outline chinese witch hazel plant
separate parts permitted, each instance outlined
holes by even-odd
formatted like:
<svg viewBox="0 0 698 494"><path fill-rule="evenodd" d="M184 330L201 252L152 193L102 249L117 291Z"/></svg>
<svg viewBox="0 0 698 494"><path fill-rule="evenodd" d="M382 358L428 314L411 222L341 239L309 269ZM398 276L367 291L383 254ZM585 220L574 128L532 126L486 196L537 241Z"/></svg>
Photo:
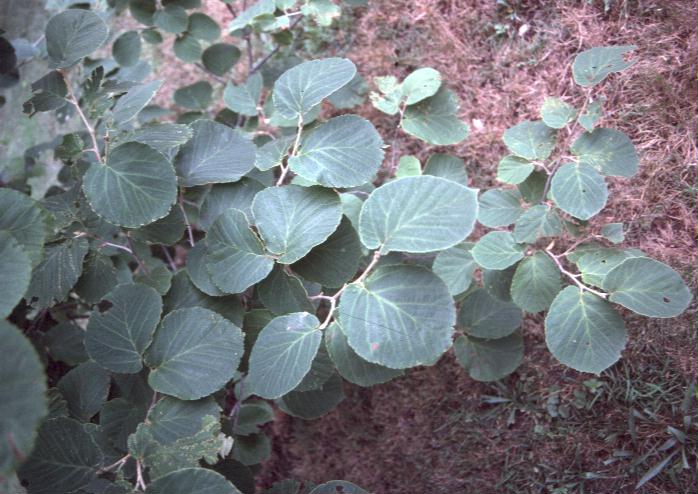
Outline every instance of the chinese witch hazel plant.
<svg viewBox="0 0 698 494"><path fill-rule="evenodd" d="M466 139L469 127L458 117L459 101L436 69L420 68L401 81L392 76L376 78L370 101L379 110L397 118L390 147L370 121L346 111L363 103L369 86L349 59L309 57L298 40L331 24L341 7L325 0L262 0L236 12L222 43L220 25L196 9L199 0L126 0L110 2L108 11L69 9L52 16L46 27L45 42L49 73L32 83L26 113L53 112L80 128L45 144L61 167L47 191L38 194L21 170L5 174L0 192L0 330L5 357L0 362L0 475L4 492L128 494L254 493L251 469L270 455L270 441L261 427L275 417L272 405L295 417L314 420L338 406L344 398L343 380L363 387L384 383L417 366L434 365L450 347L473 379L491 382L512 373L523 360L523 314L545 312L546 345L558 361L581 372L600 373L618 360L627 340L622 308L650 317L673 317L685 310L693 297L677 272L636 249L623 246L624 224L593 221L608 201L608 180L635 175L640 164L633 144L623 132L601 126L604 100L595 92L600 82L631 65L624 57L633 46L595 47L576 56L572 76L586 97L581 109L553 96L542 103L540 120L520 122L503 134L510 153L500 161L497 176L503 187L482 191L470 187L462 159L434 152L423 166L415 156L399 156L395 137L400 131L429 145L454 145ZM175 91L177 115L151 102L162 84L143 57L166 37L174 38L174 54L203 78ZM347 481L333 481L303 490L311 494L367 492ZM127 9L139 27L123 32L110 30L106 21ZM477 221L493 231L469 241ZM301 492L292 480L268 492ZM59 371L45 374L48 362L57 362ZM334 106L331 119L321 109Z"/></svg>

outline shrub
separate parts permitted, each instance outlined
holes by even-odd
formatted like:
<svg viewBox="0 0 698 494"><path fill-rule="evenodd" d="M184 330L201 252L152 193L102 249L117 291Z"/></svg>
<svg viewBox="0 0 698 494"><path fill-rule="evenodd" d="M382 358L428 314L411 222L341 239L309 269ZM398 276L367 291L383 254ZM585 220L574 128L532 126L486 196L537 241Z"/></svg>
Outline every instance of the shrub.
<svg viewBox="0 0 698 494"><path fill-rule="evenodd" d="M18 491L16 471L30 493L66 492L229 493L254 491L250 468L270 455L270 442L261 427L275 416L267 399L292 416L313 420L343 401L342 378L363 387L385 382L416 366L435 364L450 347L474 380L499 380L519 367L524 351L521 327L524 313L545 313L546 345L560 362L579 371L598 374L618 360L628 337L617 305L650 317L676 317L692 298L678 273L634 248L623 248L624 224L590 222L608 201L606 177L635 175L639 162L635 147L624 133L600 126L603 102L593 91L606 77L631 65L622 58L633 46L598 47L577 55L572 75L587 97L579 110L555 96L544 100L540 120L522 122L505 131L504 141L511 154L500 160L497 177L505 186L482 192L469 187L463 160L445 153L432 154L424 166L413 156L398 157L394 145L386 158L383 138L370 122L352 113L322 119L323 103L344 111L362 104L368 85L346 58L298 59L299 39L319 44L318 26L330 26L340 7L326 0L262 0L237 14L226 30L239 42L220 43L221 27L203 12L190 13L199 0L131 0L111 2L107 12L71 8L53 16L46 25L44 55L51 70L34 84L25 113L48 112L80 122L81 128L45 144L63 165L46 193L37 194L23 170L4 170L0 202L0 317L6 358L2 362L1 474L7 491ZM464 141L469 129L458 117L458 100L435 69L421 67L401 81L392 76L378 77L369 99L376 108L399 119L396 129L432 145L445 146ZM215 88L206 79L179 88L173 95L178 117L151 102L163 81L149 80L145 46L173 36L175 56L221 83ZM105 21L127 9L141 27L112 33ZM311 492L366 492L347 482L335 481L315 487ZM476 221L494 230L469 243ZM16 80L16 56L2 72L10 83ZM299 486L289 481L272 492L298 492ZM15 54L15 47L3 39L4 51ZM209 109L224 106L211 120Z"/></svg>

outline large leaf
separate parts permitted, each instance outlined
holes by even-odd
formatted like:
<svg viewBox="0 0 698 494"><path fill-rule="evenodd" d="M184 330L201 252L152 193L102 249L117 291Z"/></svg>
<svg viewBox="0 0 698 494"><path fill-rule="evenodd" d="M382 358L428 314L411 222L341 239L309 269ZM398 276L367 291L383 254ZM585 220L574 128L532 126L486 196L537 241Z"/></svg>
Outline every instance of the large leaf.
<svg viewBox="0 0 698 494"><path fill-rule="evenodd" d="M42 260L44 241L47 234L47 230L42 210L36 201L24 194L9 188L1 188L0 193L0 230L9 233L20 246L31 262L33 268Z"/></svg>
<svg viewBox="0 0 698 494"><path fill-rule="evenodd" d="M216 43L206 48L202 54L202 62L205 68L210 72L221 77L226 75L230 71L240 58L241 53L239 49L234 45L226 43ZM253 84L256 79L255 73L246 80L246 84Z"/></svg>
<svg viewBox="0 0 698 494"><path fill-rule="evenodd" d="M208 254L206 258L206 266L213 282L220 290L229 293L240 293L249 287L265 278L271 270L274 264L273 259L267 255L257 235L251 229L245 216L240 210L230 209L219 215L206 236Z"/></svg>
<svg viewBox="0 0 698 494"><path fill-rule="evenodd" d="M639 166L639 158L636 150L631 140L623 133L614 129L600 128L581 135L571 146L571 151L578 156L580 163L594 167L604 175L628 177L635 175Z"/></svg>
<svg viewBox="0 0 698 494"><path fill-rule="evenodd" d="M61 417L45 421L40 427L36 444L31 455L20 470L19 477L28 484L28 492L35 494L71 493L86 487L97 475L97 469L103 461L103 455L92 436L82 424L72 419Z"/></svg>
<svg viewBox="0 0 698 494"><path fill-rule="evenodd" d="M403 178L386 184L375 190L365 202L361 211L359 233L363 244L370 249L380 249L383 254L393 251L418 253L440 250L451 247L464 240L472 230L478 213L477 190L468 188L447 179L426 175Z"/></svg>
<svg viewBox="0 0 698 494"><path fill-rule="evenodd" d="M72 369L60 379L57 386L62 395L66 399L70 413L74 417L84 422L88 422L100 409L107 398L110 385L110 376L108 372L92 361L87 361Z"/></svg>
<svg viewBox="0 0 698 494"><path fill-rule="evenodd" d="M263 80L261 74L257 72L253 74L241 85L236 85L229 83L226 85L223 96L224 101L227 107L239 114L249 116L257 116L258 112L257 108L263 87Z"/></svg>
<svg viewBox="0 0 698 494"><path fill-rule="evenodd" d="M191 129L186 125L169 123L157 123L144 126L127 134L125 141L133 141L145 144L155 149L171 159L177 152L180 146L189 140L193 134Z"/></svg>
<svg viewBox="0 0 698 494"><path fill-rule="evenodd" d="M240 494L240 491L222 475L210 469L204 468L185 468L177 470L158 478L149 485L144 493L149 494L190 494L194 493L201 494Z"/></svg>
<svg viewBox="0 0 698 494"><path fill-rule="evenodd" d="M128 142L111 149L106 165L99 163L92 164L85 175L83 189L92 209L105 220L113 224L132 228L136 228L153 222L167 215L176 199L177 191L176 177L171 164L165 156L147 145L135 142Z"/></svg>
<svg viewBox="0 0 698 494"><path fill-rule="evenodd" d="M288 153L294 141L292 135L271 140L260 147L257 150L255 162L255 167L263 171L269 170L282 164L283 160Z"/></svg>
<svg viewBox="0 0 698 494"><path fill-rule="evenodd" d="M29 258L23 249L10 234L4 231L0 231L0 318L7 317L22 298L29 285L31 277L31 263Z"/></svg>
<svg viewBox="0 0 698 494"><path fill-rule="evenodd" d="M51 328L48 332L44 333L42 340L46 347L51 357L55 360L60 361L72 366L76 365L89 359L84 346L85 330L71 322L63 322Z"/></svg>
<svg viewBox="0 0 698 494"><path fill-rule="evenodd" d="M224 295L225 293L218 288L212 281L211 276L207 267L207 251L206 242L199 242L187 252L186 269L190 279L197 288L206 294L213 297Z"/></svg>
<svg viewBox="0 0 698 494"><path fill-rule="evenodd" d="M441 85L441 74L436 70L432 68L420 68L409 74L404 80L401 86L402 94L407 105L412 105L432 96L438 91Z"/></svg>
<svg viewBox="0 0 698 494"><path fill-rule="evenodd" d="M265 401L250 401L242 404L239 408L233 428L234 433L240 435L245 435L256 434L260 432L260 426L265 424L274 420L274 409Z"/></svg>
<svg viewBox="0 0 698 494"><path fill-rule="evenodd" d="M217 40L221 35L221 31L220 27L216 21L207 15L201 12L195 12L189 16L188 34L204 41L213 42Z"/></svg>
<svg viewBox="0 0 698 494"><path fill-rule="evenodd" d="M0 475L4 477L11 473L30 452L34 443L36 431L40 421L47 414L47 406L44 394L46 390L46 379L41 362L33 346L20 330L4 320L0 320L0 336L5 354L0 361L0 437Z"/></svg>
<svg viewBox="0 0 698 494"><path fill-rule="evenodd" d="M187 109L205 111L211 103L213 88L209 82L205 81L199 81L192 84L180 88L176 90L173 97L176 104Z"/></svg>
<svg viewBox="0 0 698 494"><path fill-rule="evenodd" d="M125 284L118 286L103 299L112 305L106 312L93 311L89 321L85 335L85 346L88 353L93 360L103 367L117 373L138 373L142 367L142 356L151 341L162 311L162 301L158 292L153 288L139 284Z"/></svg>
<svg viewBox="0 0 698 494"><path fill-rule="evenodd" d="M512 153L522 158L529 160L544 160L548 158L554 149L556 138L556 131L548 126L543 121L524 121L504 131L503 141Z"/></svg>
<svg viewBox="0 0 698 494"><path fill-rule="evenodd" d="M525 181L531 174L534 171L535 167L530 161L520 157L512 155L508 155L501 159L498 166L497 177L498 180L505 183L518 185Z"/></svg>
<svg viewBox="0 0 698 494"><path fill-rule="evenodd" d="M524 256L524 246L517 243L511 233L502 231L493 231L480 238L471 251L473 258L481 267L492 270L503 270L521 260Z"/></svg>
<svg viewBox="0 0 698 494"><path fill-rule="evenodd" d="M582 281L586 283L602 287L606 276L610 271L626 259L634 257L643 257L645 254L638 250L630 249L623 250L614 248L597 248L595 249L589 249L589 251L579 256L576 263L582 274Z"/></svg>
<svg viewBox="0 0 698 494"><path fill-rule="evenodd" d="M78 238L47 247L44 260L34 269L31 281L25 295L26 301L36 300L30 303L36 307L44 308L50 306L55 301L61 301L66 298L69 292L75 285L82 272L83 261L88 251L89 245L85 238Z"/></svg>
<svg viewBox="0 0 698 494"><path fill-rule="evenodd" d="M148 382L154 390L185 400L193 400L209 395L223 387L236 371L244 349L242 332L239 328L218 314L207 309L197 307L172 311L164 317L145 356L146 365L152 369L148 377Z"/></svg>
<svg viewBox="0 0 698 494"><path fill-rule="evenodd" d="M135 65L139 60L141 52L141 39L138 31L131 30L123 33L115 40L112 46L112 55L116 62L123 67Z"/></svg>
<svg viewBox="0 0 698 494"><path fill-rule="evenodd" d="M491 189L482 194L479 199L479 206L478 221L482 224L491 228L510 225L518 219L524 211L521 205L520 199L520 195L517 190L497 189Z"/></svg>
<svg viewBox="0 0 698 494"><path fill-rule="evenodd" d="M212 183L224 183L237 181L254 167L255 155L255 146L237 131L226 126L209 120L198 120L191 125L195 136L181 148L175 160L175 167L179 177L180 185L187 187Z"/></svg>
<svg viewBox="0 0 698 494"><path fill-rule="evenodd" d="M262 463L270 457L271 453L271 442L268 436L261 433L244 436L237 436L234 442L231 457L237 461L244 465L256 465Z"/></svg>
<svg viewBox="0 0 698 494"><path fill-rule="evenodd" d="M252 208L256 226L268 250L278 256L277 263L290 264L305 256L313 247L322 243L335 231L341 221L342 211L338 193L318 187L303 187L296 185L268 188L259 192L253 201Z"/></svg>
<svg viewBox="0 0 698 494"><path fill-rule="evenodd" d="M480 338L495 339L506 337L518 328L522 321L522 312L515 304L497 299L484 289L477 289L468 295L462 302L459 310L457 323L468 335Z"/></svg>
<svg viewBox="0 0 698 494"><path fill-rule="evenodd" d="M518 264L511 286L511 295L515 304L525 311L533 313L547 310L562 287L562 282L560 274L554 262L543 252L537 252L532 256L528 257Z"/></svg>
<svg viewBox="0 0 698 494"><path fill-rule="evenodd" d="M45 33L46 47L49 59L50 68L64 68L69 67L102 46L108 37L108 28L104 21L96 14L88 10L78 9L69 9L54 16L48 21Z"/></svg>
<svg viewBox="0 0 698 494"><path fill-rule="evenodd" d="M204 230L208 230L220 214L231 208L237 209L241 211L249 218L251 217L251 205L255 195L265 187L261 183L253 179L244 176L242 179L234 183L220 184L214 184L207 195L201 207L199 218L199 226Z"/></svg>
<svg viewBox="0 0 698 494"><path fill-rule="evenodd" d="M157 10L153 16L153 21L155 26L166 32L177 34L184 32L188 26L188 15L185 9L176 5L168 5L161 9Z"/></svg>
<svg viewBox="0 0 698 494"><path fill-rule="evenodd" d="M357 272L362 254L361 242L349 219L343 217L337 230L323 243L315 247L305 256L291 265L291 270L308 280L316 282L326 287L339 287L351 279Z"/></svg>
<svg viewBox="0 0 698 494"><path fill-rule="evenodd" d="M150 432L157 442L164 445L170 445L180 439L193 436L201 430L204 417L209 416L218 417L221 408L212 397L191 401L184 401L166 395L152 407L148 413L148 424Z"/></svg>
<svg viewBox="0 0 698 494"><path fill-rule="evenodd" d="M352 80L356 72L356 68L350 60L339 58L325 58L301 63L283 73L274 84L273 100L276 111L285 118L297 120L299 116L303 116L324 99L344 86Z"/></svg>
<svg viewBox="0 0 698 494"><path fill-rule="evenodd" d="M399 369L423 365L430 365L450 347L455 319L455 310L452 299L444 282L430 271L420 266L386 266L376 271L363 282L348 285L341 298L339 309L339 320L350 345L362 359L388 367Z"/></svg>
<svg viewBox="0 0 698 494"><path fill-rule="evenodd" d="M442 86L434 95L406 108L401 122L401 126L405 132L434 145L449 145L456 144L464 140L469 132L469 127L456 116L460 106L456 95L448 89Z"/></svg>
<svg viewBox="0 0 698 494"><path fill-rule="evenodd" d="M609 294L609 300L645 316L665 318L680 315L692 302L693 296L679 274L668 266L655 260L643 257L635 257L623 261L611 270L603 280L603 287Z"/></svg>
<svg viewBox="0 0 698 494"><path fill-rule="evenodd" d="M277 405L286 413L290 415L308 420L312 420L320 417L328 413L338 406L343 400L345 396L342 387L342 380L337 374L333 374L320 388L304 392L294 391L277 400Z"/></svg>
<svg viewBox="0 0 698 494"><path fill-rule="evenodd" d="M606 203L608 196L608 189L603 177L591 166L584 164L567 163L556 172L551 181L550 195L558 207L569 214L582 220L586 220L592 217L602 210Z"/></svg>
<svg viewBox="0 0 698 494"><path fill-rule="evenodd" d="M155 80L143 84L139 84L129 89L128 92L119 98L113 109L112 114L114 120L117 125L122 125L127 123L134 119L142 109L146 107L160 87L164 81Z"/></svg>
<svg viewBox="0 0 698 494"><path fill-rule="evenodd" d="M576 110L570 105L558 98L551 98L549 97L545 99L541 109L541 117L544 123L550 127L556 129L564 128L567 124L573 121L577 114Z"/></svg>
<svg viewBox="0 0 698 494"><path fill-rule="evenodd" d="M389 381L394 378L402 375L404 371L397 369L393 369L369 362L359 357L349 344L346 336L337 322L333 322L325 331L324 339L327 350L339 373L343 378L359 386L368 387Z"/></svg>
<svg viewBox="0 0 698 494"><path fill-rule="evenodd" d="M287 274L281 265L276 265L268 277L258 284L257 288L259 297L264 306L277 315L282 315L297 312L314 312L315 308L308 298L308 293L298 278L292 275Z"/></svg>
<svg viewBox="0 0 698 494"><path fill-rule="evenodd" d="M252 23L255 18L266 14L273 14L276 9L276 4L275 0L258 0L240 12L228 25L228 31L232 32L243 29L251 23Z"/></svg>
<svg viewBox="0 0 698 494"><path fill-rule="evenodd" d="M261 397L271 399L280 397L292 390L301 382L310 369L321 342L322 335L318 328L320 324L316 317L306 312L299 312L278 317L265 326L257 338L251 353L249 363L249 371L246 383L251 388L253 393Z"/></svg>
<svg viewBox="0 0 698 494"><path fill-rule="evenodd" d="M607 302L594 294L569 285L557 295L550 308L545 321L546 344L555 357L562 363L578 371L599 374L618 360L627 340L627 333L622 319Z"/></svg>
<svg viewBox="0 0 698 494"><path fill-rule="evenodd" d="M146 419L148 408L148 403L144 402L139 402L135 403L124 398L117 398L105 402L100 412L100 423L104 436L107 437L109 444L121 451L127 450L127 444L128 436L136 431L137 426Z"/></svg>
<svg viewBox="0 0 698 494"><path fill-rule="evenodd" d="M355 115L343 115L331 119L314 130L302 140L297 154L289 158L289 165L294 172L306 179L327 187L351 187L361 185L369 181L375 174L383 161L383 140L370 122Z"/></svg>
<svg viewBox="0 0 698 494"><path fill-rule="evenodd" d="M575 57L572 69L575 82L582 86L593 86L603 81L606 77L612 73L619 72L633 65L635 62L626 62L623 58L624 55L636 49L635 45L620 45L616 46L596 47L582 52Z"/></svg>
<svg viewBox="0 0 698 494"><path fill-rule="evenodd" d="M464 186L468 186L468 178L464 161L458 157L442 153L435 153L429 157L425 165L423 175L431 175L451 180Z"/></svg>
<svg viewBox="0 0 698 494"><path fill-rule="evenodd" d="M432 268L433 272L439 276L446 284L452 296L455 296L464 292L470 287L477 265L470 254L473 244L469 243L463 243L438 253L434 261Z"/></svg>
<svg viewBox="0 0 698 494"><path fill-rule="evenodd" d="M514 239L518 242L534 243L540 238L561 235L563 228L563 224L556 210L547 205L542 204L540 205L532 206L521 215L516 222L513 232Z"/></svg>
<svg viewBox="0 0 698 494"><path fill-rule="evenodd" d="M484 339L463 335L458 337L453 344L458 363L465 368L472 379L485 382L499 380L513 372L520 364L523 359L524 350L523 339L520 331L516 331L507 337L498 339Z"/></svg>

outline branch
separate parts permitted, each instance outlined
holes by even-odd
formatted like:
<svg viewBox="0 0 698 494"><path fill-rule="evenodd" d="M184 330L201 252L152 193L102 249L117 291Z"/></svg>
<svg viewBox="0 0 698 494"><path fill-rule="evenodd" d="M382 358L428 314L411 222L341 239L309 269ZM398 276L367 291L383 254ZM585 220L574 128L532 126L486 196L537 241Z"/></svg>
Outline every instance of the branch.
<svg viewBox="0 0 698 494"><path fill-rule="evenodd" d="M192 248L195 244L192 227L190 223L184 207L184 203L183 194L180 192L178 204L181 211L187 228L188 238L189 243Z"/></svg>
<svg viewBox="0 0 698 494"><path fill-rule="evenodd" d="M297 132L292 150L289 156L289 158L297 155L298 150L300 143L301 136L303 128L303 118L302 114L299 114L298 120L298 124ZM282 163L281 168L281 174L278 179L276 183L277 187L278 186L282 185L291 166L287 164L285 167Z"/></svg>
<svg viewBox="0 0 698 494"><path fill-rule="evenodd" d="M141 268L145 275L149 276L150 272L143 261L138 255L135 250L132 240L128 232L126 235L127 240L131 253L131 254L137 262L140 268Z"/></svg>
<svg viewBox="0 0 698 494"><path fill-rule="evenodd" d="M92 144L92 148L88 149L96 154L97 160L101 162L101 157L95 131L83 112L73 91L69 80L67 74L64 70L59 70L63 78L67 88L68 101L74 106L78 114L90 136Z"/></svg>
<svg viewBox="0 0 698 494"><path fill-rule="evenodd" d="M609 294L595 290L582 283L578 278L581 275L576 275L566 270L563 266L559 259L560 256L555 255L551 251L546 249L545 251L551 258L554 261L560 272L568 277L582 290L587 291L596 295L603 299L607 298Z"/></svg>

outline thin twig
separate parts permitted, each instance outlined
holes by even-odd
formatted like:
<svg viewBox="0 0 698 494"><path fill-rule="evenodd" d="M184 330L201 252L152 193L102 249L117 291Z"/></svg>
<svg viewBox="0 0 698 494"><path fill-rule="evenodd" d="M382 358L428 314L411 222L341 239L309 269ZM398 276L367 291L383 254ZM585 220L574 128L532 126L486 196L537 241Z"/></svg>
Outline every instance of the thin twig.
<svg viewBox="0 0 698 494"><path fill-rule="evenodd" d="M169 252L167 248L163 245L161 245L161 249L165 257L172 272L176 272L177 271L177 267L175 261Z"/></svg>
<svg viewBox="0 0 698 494"><path fill-rule="evenodd" d="M101 163L101 156L95 131L83 112L73 91L66 72L62 70L59 70L63 78L67 88L68 101L74 106L79 116L87 130L90 136L92 144L92 148L90 149Z"/></svg>
<svg viewBox="0 0 698 494"><path fill-rule="evenodd" d="M212 78L218 82L222 84L224 84L227 82L226 79L210 72L200 63L196 62L194 65L201 70L208 76Z"/></svg>
<svg viewBox="0 0 698 494"><path fill-rule="evenodd" d="M554 254L548 250L544 250L551 258L555 263L561 273L567 276L581 289L587 291L596 295L603 299L607 298L609 294L595 290L589 287L580 281L579 280L577 275L566 270L560 261L558 256Z"/></svg>
<svg viewBox="0 0 698 494"><path fill-rule="evenodd" d="M136 474L137 472L136 485L137 489L139 489L145 492L146 486L143 476L141 462L137 459L136 466Z"/></svg>
<svg viewBox="0 0 698 494"><path fill-rule="evenodd" d="M132 255L145 275L149 276L150 273L147 267L143 261L140 257L136 252L133 242L129 234L127 232L126 235L127 241Z"/></svg>
<svg viewBox="0 0 698 494"><path fill-rule="evenodd" d="M191 247L195 247L195 243L193 234L193 230L184 207L184 202L182 193L180 193L178 203L180 209L183 215L184 220L187 228L188 238L189 243Z"/></svg>
<svg viewBox="0 0 698 494"><path fill-rule="evenodd" d="M116 467L116 471L120 470L126 462L130 457L130 454L128 454L123 457L117 461L110 465L106 466L102 468L97 471L98 474L104 473L110 471Z"/></svg>
<svg viewBox="0 0 698 494"><path fill-rule="evenodd" d="M298 127L297 132L292 150L289 156L289 158L296 156L297 154L300 143L303 127L303 118L302 114L299 114L298 121ZM277 187L278 186L282 185L288 173L290 166L288 163L285 167L282 163L281 168L281 173L276 183Z"/></svg>

